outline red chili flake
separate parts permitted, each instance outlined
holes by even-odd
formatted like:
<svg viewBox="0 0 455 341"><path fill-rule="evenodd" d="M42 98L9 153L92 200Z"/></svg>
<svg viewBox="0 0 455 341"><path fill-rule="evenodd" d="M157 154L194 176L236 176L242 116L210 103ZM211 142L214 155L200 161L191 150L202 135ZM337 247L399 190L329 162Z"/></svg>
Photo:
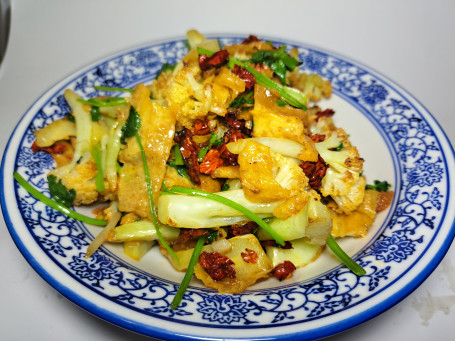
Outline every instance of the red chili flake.
<svg viewBox="0 0 455 341"><path fill-rule="evenodd" d="M309 136L311 140L315 143L322 142L324 141L326 136L323 134L314 134Z"/></svg>
<svg viewBox="0 0 455 341"><path fill-rule="evenodd" d="M285 245L283 246L279 245L275 240L270 240L266 241L262 241L261 244L261 245L264 249L267 246L279 247L283 249L293 249L292 243L289 241L285 241Z"/></svg>
<svg viewBox="0 0 455 341"><path fill-rule="evenodd" d="M210 57L204 54L200 54L198 59L200 68L203 71L209 70L210 68L219 67L223 65L228 64L227 63L229 59L229 54L227 50L221 50L216 52Z"/></svg>
<svg viewBox="0 0 455 341"><path fill-rule="evenodd" d="M194 135L205 135L209 134L210 130L210 124L208 119L206 118L202 119L204 120L198 119L196 120L193 127L192 131Z"/></svg>
<svg viewBox="0 0 455 341"><path fill-rule="evenodd" d="M248 44L252 42L256 42L261 41L257 38L258 37L254 35L250 35L242 41L242 44Z"/></svg>
<svg viewBox="0 0 455 341"><path fill-rule="evenodd" d="M316 115L316 121L318 121L320 117L330 117L334 115L335 113L335 111L331 109L325 109L327 110L317 112Z"/></svg>
<svg viewBox="0 0 455 341"><path fill-rule="evenodd" d="M318 161L314 162L306 161L299 165L302 169L305 174L308 178L310 187L316 190L321 187L322 178L324 177L329 166L319 154L318 157Z"/></svg>
<svg viewBox="0 0 455 341"><path fill-rule="evenodd" d="M221 158L220 152L216 149L212 149L208 151L199 167L200 172L204 174L211 174L219 167L228 165L225 159Z"/></svg>
<svg viewBox="0 0 455 341"><path fill-rule="evenodd" d="M246 253L242 252L241 255L242 258L245 262L249 263L256 264L259 257L257 253L253 250L247 248L245 249Z"/></svg>
<svg viewBox="0 0 455 341"><path fill-rule="evenodd" d="M181 131L176 133L173 139L180 144L180 150L187 168L187 173L190 178L194 183L198 184L202 183L199 178L200 169L199 171L198 153L200 148L192 139L193 134L190 130L185 128Z"/></svg>
<svg viewBox="0 0 455 341"><path fill-rule="evenodd" d="M62 154L66 151L67 147L66 145L60 144L54 144L53 146L47 147L40 147L36 144L36 140L35 140L32 145L31 148L33 152L33 153L37 153L38 151L42 151L46 152L50 154Z"/></svg>
<svg viewBox="0 0 455 341"><path fill-rule="evenodd" d="M272 271L273 275L280 281L291 278L293 273L296 269L295 265L290 261L284 261L284 263L281 263L276 266Z"/></svg>
<svg viewBox="0 0 455 341"><path fill-rule="evenodd" d="M204 251L200 255L198 261L199 263L209 275L212 279L217 281L222 280L227 277L232 279L236 278L234 263L230 258L217 252L213 252L209 253Z"/></svg>
<svg viewBox="0 0 455 341"><path fill-rule="evenodd" d="M236 64L232 70L233 73L245 82L245 91L249 91L253 89L255 84L255 78L253 74L248 71L244 68Z"/></svg>
<svg viewBox="0 0 455 341"><path fill-rule="evenodd" d="M239 224L231 225L231 226L227 228L228 237L226 238L231 238L237 236L248 234L252 233L255 230L259 227L257 223L253 221L250 221L244 224Z"/></svg>

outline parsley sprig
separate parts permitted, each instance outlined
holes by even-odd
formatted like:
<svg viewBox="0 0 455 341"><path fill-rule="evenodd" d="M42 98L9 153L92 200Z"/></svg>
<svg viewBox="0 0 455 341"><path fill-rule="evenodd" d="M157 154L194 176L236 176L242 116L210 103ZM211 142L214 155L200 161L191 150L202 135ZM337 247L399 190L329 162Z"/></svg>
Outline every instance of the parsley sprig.
<svg viewBox="0 0 455 341"><path fill-rule="evenodd" d="M387 181L383 181L375 180L374 183L374 185L366 185L366 189L372 189L381 192L387 192L391 187L391 183L390 185Z"/></svg>
<svg viewBox="0 0 455 341"><path fill-rule="evenodd" d="M55 201L68 208L72 206L73 203L76 196L76 192L73 188L68 190L60 178L57 182L57 177L54 175L50 175L47 177L48 181L48 185L50 193L52 197Z"/></svg>

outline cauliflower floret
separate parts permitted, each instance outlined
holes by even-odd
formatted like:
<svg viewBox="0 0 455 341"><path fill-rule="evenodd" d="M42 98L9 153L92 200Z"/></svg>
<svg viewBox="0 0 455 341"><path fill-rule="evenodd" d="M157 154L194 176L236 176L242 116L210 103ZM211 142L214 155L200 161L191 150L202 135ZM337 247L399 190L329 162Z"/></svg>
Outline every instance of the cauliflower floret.
<svg viewBox="0 0 455 341"><path fill-rule="evenodd" d="M198 65L186 66L179 65L176 69L174 79L170 82L167 100L170 110L176 114L177 120L181 125L188 128L192 127L193 123L196 119L203 119L210 111L224 117L230 104L237 96L245 90L245 82L226 68L222 68L217 76L213 77L209 77L201 84L201 71Z"/></svg>
<svg viewBox="0 0 455 341"><path fill-rule="evenodd" d="M270 202L284 200L281 204L276 207L273 212L275 216L281 219L285 219L301 211L308 201L308 195L306 191L309 181L296 162L283 156L280 154L271 152L269 147L253 141L248 141L238 158L240 177L245 195L247 199L253 202Z"/></svg>
<svg viewBox="0 0 455 341"><path fill-rule="evenodd" d="M344 130L340 129L336 130L326 134L325 140L316 144L316 148L323 159L329 165L326 174L322 180L322 184L320 190L323 196L331 196L338 206L340 212L348 213L356 209L363 199L365 188L365 180L361 175L364 161L359 155L357 148L351 145Z"/></svg>
<svg viewBox="0 0 455 341"><path fill-rule="evenodd" d="M203 118L208 112L211 106L212 96L212 90L210 84L201 85L196 79L196 77L200 71L198 68L179 65L177 66L174 78L170 83L167 100L167 103L170 109L176 116L178 122L185 127L191 127L194 120Z"/></svg>
<svg viewBox="0 0 455 341"><path fill-rule="evenodd" d="M332 86L330 81L324 79L317 74L310 74L302 73L297 69L290 73L287 78L287 82L296 88L302 91L308 98L310 100L314 102L318 101L323 98L321 97L328 98L331 96L332 90Z"/></svg>

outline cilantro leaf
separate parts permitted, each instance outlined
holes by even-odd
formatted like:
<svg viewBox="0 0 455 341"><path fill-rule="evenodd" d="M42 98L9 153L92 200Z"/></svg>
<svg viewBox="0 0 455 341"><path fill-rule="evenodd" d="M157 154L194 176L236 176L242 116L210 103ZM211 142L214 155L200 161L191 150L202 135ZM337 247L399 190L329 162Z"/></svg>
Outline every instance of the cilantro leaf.
<svg viewBox="0 0 455 341"><path fill-rule="evenodd" d="M386 192L390 189L391 185L387 181L383 181L375 180L374 183L374 185L366 185L365 189L372 189L381 192Z"/></svg>
<svg viewBox="0 0 455 341"><path fill-rule="evenodd" d="M129 116L128 117L124 125L121 130L122 131L122 135L120 139L120 140L122 144L126 144L126 138L129 138L134 136L139 129L141 125L141 120L139 115L133 106L130 106Z"/></svg>
<svg viewBox="0 0 455 341"><path fill-rule="evenodd" d="M73 189L68 190L62 182L61 178L57 183L57 177L53 175L49 175L47 178L49 183L49 190L53 199L62 205L66 207L71 207L74 201L77 192Z"/></svg>

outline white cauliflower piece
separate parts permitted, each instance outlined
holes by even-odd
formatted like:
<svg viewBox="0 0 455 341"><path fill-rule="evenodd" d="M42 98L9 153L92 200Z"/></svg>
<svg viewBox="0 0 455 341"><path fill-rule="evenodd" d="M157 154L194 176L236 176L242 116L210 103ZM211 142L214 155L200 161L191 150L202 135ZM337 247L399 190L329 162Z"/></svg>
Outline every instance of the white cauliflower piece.
<svg viewBox="0 0 455 341"><path fill-rule="evenodd" d="M362 202L365 190L365 180L361 175L363 168L363 160L359 155L357 148L351 145L344 130L340 129L325 133L325 140L316 144L316 148L320 155L329 166L323 179L320 190L323 196L330 196L336 202L338 206L337 210L344 213L349 213L356 209Z"/></svg>

